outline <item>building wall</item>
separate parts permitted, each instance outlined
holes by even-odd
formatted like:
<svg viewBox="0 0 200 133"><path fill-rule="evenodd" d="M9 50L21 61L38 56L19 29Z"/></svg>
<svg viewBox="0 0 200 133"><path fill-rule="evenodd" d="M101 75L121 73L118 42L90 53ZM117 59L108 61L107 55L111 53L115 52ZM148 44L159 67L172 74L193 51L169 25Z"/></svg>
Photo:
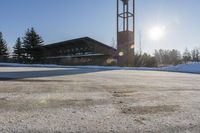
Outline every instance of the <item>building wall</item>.
<svg viewBox="0 0 200 133"><path fill-rule="evenodd" d="M113 59L111 58L108 56L103 55L101 56L97 56L81 57L72 57L74 58L70 57L54 58L47 59L46 62L46 63L51 64L69 65L111 65L115 64L114 61L114 59L112 63L112 61L109 61Z"/></svg>
<svg viewBox="0 0 200 133"><path fill-rule="evenodd" d="M121 66L133 66L134 64L134 33L130 31L122 31L124 32L119 32L118 35L118 44L117 51L118 65Z"/></svg>
<svg viewBox="0 0 200 133"><path fill-rule="evenodd" d="M64 42L58 43L54 45L49 45L45 46L45 51L47 59L46 58L46 63L56 64L71 65L109 65L113 63L112 61L115 56L116 50L110 47L93 40L86 38L88 39L81 39L74 41L68 42Z"/></svg>

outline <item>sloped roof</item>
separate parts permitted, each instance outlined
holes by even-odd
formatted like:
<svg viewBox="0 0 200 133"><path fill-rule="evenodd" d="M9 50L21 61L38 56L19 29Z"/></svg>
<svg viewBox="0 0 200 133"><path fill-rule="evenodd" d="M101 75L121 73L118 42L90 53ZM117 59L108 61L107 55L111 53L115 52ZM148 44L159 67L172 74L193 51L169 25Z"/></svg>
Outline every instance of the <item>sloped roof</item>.
<svg viewBox="0 0 200 133"><path fill-rule="evenodd" d="M69 45L73 43L79 43L81 41L85 42L83 41L88 42L92 42L97 45L100 45L107 48L111 49L116 50L116 49L112 47L102 43L89 37L81 37L83 38L79 38L65 41L55 43L46 45L43 46L47 48L50 47L59 46L68 45Z"/></svg>

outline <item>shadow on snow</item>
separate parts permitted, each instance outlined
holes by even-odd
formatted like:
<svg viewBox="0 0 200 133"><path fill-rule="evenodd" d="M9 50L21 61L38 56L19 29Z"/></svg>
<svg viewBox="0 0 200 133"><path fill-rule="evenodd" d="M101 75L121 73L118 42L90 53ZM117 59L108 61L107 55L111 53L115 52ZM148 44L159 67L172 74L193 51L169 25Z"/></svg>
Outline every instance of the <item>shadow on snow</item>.
<svg viewBox="0 0 200 133"><path fill-rule="evenodd" d="M54 70L48 70L32 71L25 71L9 72L0 72L0 81L15 80L17 80L29 78L34 78L51 77L59 76L72 75L83 74L99 72L104 71L109 71L112 69L102 69L86 68L72 68L74 69L70 69Z"/></svg>

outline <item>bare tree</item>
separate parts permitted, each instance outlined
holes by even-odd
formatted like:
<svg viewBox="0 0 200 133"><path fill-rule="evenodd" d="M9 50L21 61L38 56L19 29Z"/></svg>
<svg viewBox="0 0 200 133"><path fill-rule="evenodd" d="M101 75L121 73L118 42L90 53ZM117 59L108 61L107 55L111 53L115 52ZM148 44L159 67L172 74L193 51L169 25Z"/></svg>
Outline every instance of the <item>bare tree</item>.
<svg viewBox="0 0 200 133"><path fill-rule="evenodd" d="M198 48L194 48L191 52L192 56L192 60L198 62L200 58L200 52Z"/></svg>
<svg viewBox="0 0 200 133"><path fill-rule="evenodd" d="M187 62L191 61L192 58L191 55L190 51L186 48L183 54L183 59L185 63L189 63Z"/></svg>

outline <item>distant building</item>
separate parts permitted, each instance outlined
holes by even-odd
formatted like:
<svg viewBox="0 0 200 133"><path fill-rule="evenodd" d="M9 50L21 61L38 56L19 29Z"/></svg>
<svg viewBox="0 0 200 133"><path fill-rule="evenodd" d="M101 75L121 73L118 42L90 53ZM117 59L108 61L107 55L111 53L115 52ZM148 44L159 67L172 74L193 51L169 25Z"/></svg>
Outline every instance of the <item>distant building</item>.
<svg viewBox="0 0 200 133"><path fill-rule="evenodd" d="M44 46L46 59L46 63L60 64L67 65L111 65L116 62L115 61L116 49L97 41L93 39L88 37L83 37L85 38L81 38L65 41L47 45Z"/></svg>

